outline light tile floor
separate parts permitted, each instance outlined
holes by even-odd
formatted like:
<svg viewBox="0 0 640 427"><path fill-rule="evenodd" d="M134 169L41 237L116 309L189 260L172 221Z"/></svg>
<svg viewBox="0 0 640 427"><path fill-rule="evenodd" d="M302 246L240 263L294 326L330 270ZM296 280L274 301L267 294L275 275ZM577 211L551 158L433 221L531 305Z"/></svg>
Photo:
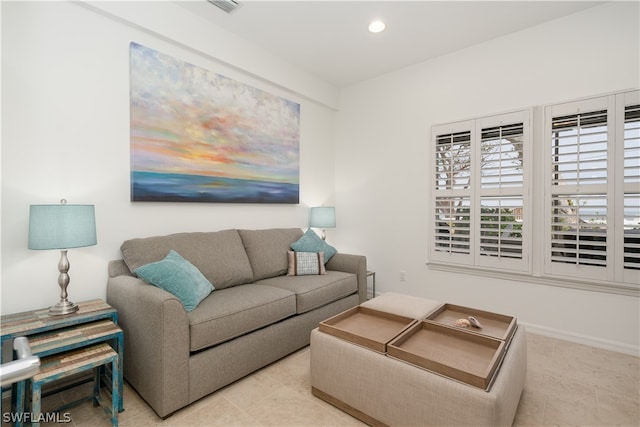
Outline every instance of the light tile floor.
<svg viewBox="0 0 640 427"><path fill-rule="evenodd" d="M636 357L528 333L528 369L525 387L513 426L640 426L640 363ZM166 420L160 419L129 385L125 385L125 410L119 417L120 426L359 426L364 424L311 395L309 377L309 348L307 347L177 412ZM101 408L95 408L88 402L71 410L72 425L86 427L111 425ZM79 388L50 397L45 403L49 408L74 399L83 390Z"/></svg>

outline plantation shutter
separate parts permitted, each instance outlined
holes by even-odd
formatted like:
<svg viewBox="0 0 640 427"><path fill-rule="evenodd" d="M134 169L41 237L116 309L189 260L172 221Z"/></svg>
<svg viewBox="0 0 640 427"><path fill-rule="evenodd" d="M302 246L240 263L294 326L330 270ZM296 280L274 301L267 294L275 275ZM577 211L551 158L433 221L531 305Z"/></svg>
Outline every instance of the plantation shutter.
<svg viewBox="0 0 640 427"><path fill-rule="evenodd" d="M503 269L526 270L528 265L528 253L524 244L526 232L525 220L529 203L525 203L525 189L528 183L525 172L528 153L525 149L525 140L529 138L529 112L516 112L503 115L478 119L477 130L479 137L479 148L477 155L480 173L477 189L479 210L477 218L479 237L476 244L476 263L483 266L499 267Z"/></svg>
<svg viewBox="0 0 640 427"><path fill-rule="evenodd" d="M470 213L470 201L469 197L436 197L435 251L453 254L470 254L470 226L471 222Z"/></svg>
<svg viewBox="0 0 640 427"><path fill-rule="evenodd" d="M525 195L525 189L528 184L527 172L529 133L531 109L450 124L434 126L432 130L434 183L431 207L431 229L430 260L480 267L498 267L504 270L527 271L529 263L525 225L528 214L528 199Z"/></svg>
<svg viewBox="0 0 640 427"><path fill-rule="evenodd" d="M607 109L552 118L552 201L552 261L578 265L586 265L607 266L607 198L608 168L607 155L608 142Z"/></svg>
<svg viewBox="0 0 640 427"><path fill-rule="evenodd" d="M547 195L545 199L548 214L546 218L545 271L551 274L602 281L613 280L613 216L615 208L613 195L614 185L614 167L613 156L615 146L614 97L601 97L546 107L546 139L545 146Z"/></svg>
<svg viewBox="0 0 640 427"><path fill-rule="evenodd" d="M623 186L624 190L623 223L624 230L623 235L623 281L631 283L640 283L640 105L637 91L634 98L629 96L632 105L624 105L623 156Z"/></svg>
<svg viewBox="0 0 640 427"><path fill-rule="evenodd" d="M502 197L501 193L508 188L517 188L520 194L522 190L523 180L522 160L523 154L523 122L504 126L491 127L481 130L481 168L480 237L481 241L480 254L484 256L522 258L522 241L521 222L523 205L521 194L514 196Z"/></svg>
<svg viewBox="0 0 640 427"><path fill-rule="evenodd" d="M471 259L472 236L471 207L472 161L472 124L468 122L462 122L433 129L435 183L432 200L432 213L433 235L431 249L431 259L457 263L469 263Z"/></svg>
<svg viewBox="0 0 640 427"><path fill-rule="evenodd" d="M482 117L469 120L432 126L429 171L431 191L428 214L429 230L429 264L431 268L505 277L528 277L535 281L562 286L637 295L640 290L640 91L634 90L602 96ZM533 122L540 123L541 133L532 135Z"/></svg>

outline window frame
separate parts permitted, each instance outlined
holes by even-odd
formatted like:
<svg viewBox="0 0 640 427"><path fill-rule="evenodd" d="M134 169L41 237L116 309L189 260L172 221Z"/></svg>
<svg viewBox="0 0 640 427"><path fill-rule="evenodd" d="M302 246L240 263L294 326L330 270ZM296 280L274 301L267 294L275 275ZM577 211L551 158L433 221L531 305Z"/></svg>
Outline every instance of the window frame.
<svg viewBox="0 0 640 427"><path fill-rule="evenodd" d="M474 210L471 201L471 194L472 190L470 182L468 188L452 188L435 190L438 186L436 177L437 171L436 167L437 157L437 145L434 143L434 160L431 164L431 172L430 176L434 179L431 203L430 208L430 212L435 215L438 205L438 198L450 200L458 199L463 200L468 198L470 202L470 216L474 218ZM469 253L464 253L464 251L453 251L448 252L436 250L434 247L441 238L440 234L437 230L435 226L430 227L431 237L430 241L434 243L430 246L432 250L431 255L432 259L453 264L469 265L473 261L472 249L474 244L473 227L472 222L469 226ZM444 125L439 133L441 135L452 135L463 133L470 132L471 145L473 142L473 128L470 121L461 121ZM451 237L454 233L451 224L448 228L448 232ZM438 136L433 130L432 141L436 141Z"/></svg>
<svg viewBox="0 0 640 427"><path fill-rule="evenodd" d="M615 179L616 185L620 187L623 194L622 197L617 198L615 220L616 224L623 224L623 227L615 227L614 234L616 241L624 242L614 247L614 255L617 262L623 265L617 269L615 273L614 280L626 283L635 281L640 283L640 270L624 269L625 245L624 241L625 237L624 227L625 219L625 196L628 194L633 194L640 200L640 176L629 182L625 182L625 162L626 146L625 142L626 135L625 128L626 116L625 111L627 106L636 105L640 106L640 91L630 91L616 96L616 129L622 129L621 135L618 134L620 149L615 159ZM638 136L640 139L640 120L636 127L638 130ZM640 140L639 138L637 150L640 156ZM640 254L633 257L640 258ZM640 158L635 159L640 163ZM640 230L638 235L640 239Z"/></svg>
<svg viewBox="0 0 640 427"><path fill-rule="evenodd" d="M610 97L599 97L590 99L557 104L547 105L544 110L544 130L543 135L544 157L544 186L545 192L543 217L545 226L541 232L544 236L544 274L553 277L573 277L588 278L603 281L612 281L613 277L610 268L594 266L584 263L574 264L554 262L552 256L553 233L551 232L554 222L554 215L551 208L554 197L568 196L575 196L579 200L592 197L603 196L607 202L607 219L612 214L608 201L610 196L613 192L614 179L609 179L612 175L614 166L610 160L614 158L614 144L607 143L607 183L602 183L572 184L554 185L552 178L554 173L553 169L551 140L553 118L587 114L594 111L607 110L606 118L607 142L615 138L613 116L609 112L612 106ZM606 241L605 254L606 260L613 259L611 242L613 238L613 228L607 224L605 237ZM585 254L580 249L580 233L585 228L578 224L575 228L576 240L576 260L581 259L580 254Z"/></svg>
<svg viewBox="0 0 640 427"><path fill-rule="evenodd" d="M625 106L630 105L640 105L640 91L627 91L591 98L546 106L544 127L545 143L545 198L544 205L547 210L545 214L544 275L551 277L567 277L600 282L604 290L619 287L629 287L637 292L640 288L640 270L624 268L624 213L625 195L630 194L639 194L640 190L633 188L633 183L624 183L625 133ZM604 109L607 113L607 183L578 185L575 193L583 195L604 193L607 201L606 226L606 266L579 265L555 263L551 260L550 248L551 230L552 213L549 212L554 192L551 180L552 175L550 157L551 144L547 138L551 135L551 125L553 118L561 114L586 113Z"/></svg>
<svg viewBox="0 0 640 427"><path fill-rule="evenodd" d="M531 273L530 260L531 244L528 235L531 229L530 196L531 157L532 109L523 109L484 117L432 126L431 139L433 145L432 149L431 176L433 180L431 184L429 242L429 265L441 264L451 266L456 265L481 269L493 269L497 267L518 273ZM505 126L522 123L523 130L522 145L523 156L522 171L522 185L518 187L499 187L487 189L481 188L482 158L482 131L489 128ZM512 197L521 197L523 210L522 221L523 233L520 258L495 257L481 254L481 214L480 216L482 196L507 198ZM450 188L442 189L438 182L438 139L443 136L470 132L471 166L468 188ZM442 220L438 217L439 199L468 198L470 206L469 253L461 253L441 251L436 248L443 234L437 231ZM456 231L449 227L449 232L452 236Z"/></svg>
<svg viewBox="0 0 640 427"><path fill-rule="evenodd" d="M485 129L517 123L522 123L523 130L522 137L522 185L511 187L502 186L495 188L482 188L482 149L476 150L476 164L479 170L478 178L475 183L474 192L477 196L476 211L480 210L480 215L475 215L472 219L475 223L475 229L478 230L475 249L475 264L480 267L493 268L500 268L523 273L530 273L531 225L530 183L531 169L531 147L532 135L531 131L532 115L532 109L528 109L480 118L476 120L476 133L478 146L482 145L482 131ZM520 258L494 257L483 255L481 249L481 241L482 201L483 197L495 197L505 199L515 197L522 197L522 241Z"/></svg>
<svg viewBox="0 0 640 427"><path fill-rule="evenodd" d="M598 96L594 96L566 102L555 103L448 123L431 125L430 155L435 157L430 163L430 190L428 220L428 242L426 263L430 269L498 278L523 282L625 295L640 296L640 270L624 268L625 244L635 251L637 247L636 243L625 243L624 214L626 195L634 218L640 194L635 176L632 181L625 183L624 169L625 161L624 137L625 107L629 105L640 105L640 89L631 89ZM480 138L480 129L497 118L520 112L528 112L528 146L525 150L523 166L527 185L523 187L523 205L530 207L523 210L523 261L522 265L514 267L508 265L510 260L502 258L490 260L479 258L479 202L479 177L474 178L475 168L479 163L480 150L473 150L472 177L470 204L471 225L470 230L471 252L467 257L459 254L438 253L434 250L436 221L436 197L445 194L437 189L435 143L437 135L448 129L456 131L472 130L472 148ZM576 275L576 269L555 265L550 268L550 244L552 208L550 202L552 196L551 179L551 159L548 155L551 149L549 111L560 112L572 105L585 112L591 107L605 105L608 111L607 120L610 143L607 148L607 182L604 186L609 201L607 205L607 260L616 264L605 268L585 265L580 267L581 274ZM635 132L631 148L635 157Z"/></svg>

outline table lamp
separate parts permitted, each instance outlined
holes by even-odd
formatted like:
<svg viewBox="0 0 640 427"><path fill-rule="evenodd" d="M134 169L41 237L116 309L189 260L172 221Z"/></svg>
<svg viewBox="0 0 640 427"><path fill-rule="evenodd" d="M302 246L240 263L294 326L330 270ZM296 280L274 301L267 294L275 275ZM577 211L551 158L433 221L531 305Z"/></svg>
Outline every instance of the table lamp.
<svg viewBox="0 0 640 427"><path fill-rule="evenodd" d="M91 246L97 243L94 205L70 205L63 199L59 205L30 205L28 248L37 250L56 249L61 249L61 256L58 266L59 272L58 283L61 289L60 300L55 306L50 307L49 314L54 315L62 315L72 313L78 310L78 306L68 300L67 288L70 281L68 271L70 266L67 256L67 249L72 248Z"/></svg>
<svg viewBox="0 0 640 427"><path fill-rule="evenodd" d="M322 240L326 240L325 228L335 228L336 224L335 207L323 207L312 207L310 217L310 227L322 228Z"/></svg>

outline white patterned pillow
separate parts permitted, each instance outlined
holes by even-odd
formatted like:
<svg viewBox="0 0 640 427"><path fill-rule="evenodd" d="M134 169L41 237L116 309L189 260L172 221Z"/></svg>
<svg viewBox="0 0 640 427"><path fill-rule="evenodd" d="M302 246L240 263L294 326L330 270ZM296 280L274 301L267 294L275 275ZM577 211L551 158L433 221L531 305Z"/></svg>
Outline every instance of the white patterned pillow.
<svg viewBox="0 0 640 427"><path fill-rule="evenodd" d="M321 275L326 273L324 262L324 252L300 252L288 251L288 276L313 275Z"/></svg>

